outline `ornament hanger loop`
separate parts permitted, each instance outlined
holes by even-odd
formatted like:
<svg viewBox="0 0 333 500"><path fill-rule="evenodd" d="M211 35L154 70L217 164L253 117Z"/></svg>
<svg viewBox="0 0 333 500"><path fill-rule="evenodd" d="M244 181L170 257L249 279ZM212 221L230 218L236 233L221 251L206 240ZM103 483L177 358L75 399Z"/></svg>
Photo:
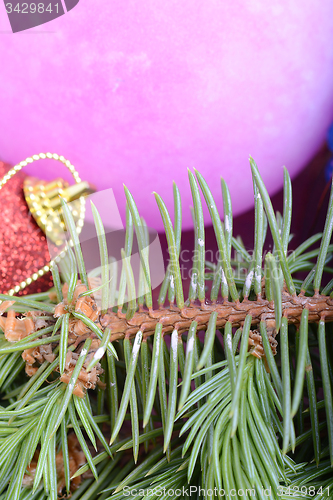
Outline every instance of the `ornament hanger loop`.
<svg viewBox="0 0 333 500"><path fill-rule="evenodd" d="M40 153L27 158L16 165L11 169L7 173L0 181L0 189L17 173L29 164L30 164L41 159L53 159L59 161L65 165L72 175L74 180L77 184L81 182L81 179L78 172L68 159L67 160L62 156L56 154L48 153Z"/></svg>

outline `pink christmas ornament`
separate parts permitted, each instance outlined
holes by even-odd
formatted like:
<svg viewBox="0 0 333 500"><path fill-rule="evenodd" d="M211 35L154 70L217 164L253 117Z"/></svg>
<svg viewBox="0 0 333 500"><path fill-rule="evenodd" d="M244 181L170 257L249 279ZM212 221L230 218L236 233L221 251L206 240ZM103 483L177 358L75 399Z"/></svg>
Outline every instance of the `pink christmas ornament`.
<svg viewBox="0 0 333 500"><path fill-rule="evenodd" d="M305 165L323 141L327 127L333 118L333 5L330 0L315 3L310 0L266 1L156 0L152 2L127 2L122 0L86 2L82 0L69 12L55 20L27 31L12 34L4 5L0 6L0 157L13 164L35 153L51 151L68 157L85 179L97 185L98 189L113 188L122 216L125 210L122 182L131 190L142 214L150 226L160 229L162 224L152 191L160 193L172 213L172 180L176 181L181 190L184 212L184 227L192 227L189 207L192 203L186 169L196 167L207 180L222 212L219 178L223 176L229 185L235 214L253 206L252 183L248 161L249 152L255 159L271 194L281 187L283 177L282 164L294 175ZM29 172L48 179L64 175L54 162L33 164Z"/></svg>

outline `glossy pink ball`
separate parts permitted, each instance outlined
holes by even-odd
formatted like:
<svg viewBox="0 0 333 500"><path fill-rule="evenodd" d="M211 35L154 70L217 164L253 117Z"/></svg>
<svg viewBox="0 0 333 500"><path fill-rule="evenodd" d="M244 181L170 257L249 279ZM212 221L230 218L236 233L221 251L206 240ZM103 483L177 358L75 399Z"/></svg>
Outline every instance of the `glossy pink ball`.
<svg viewBox="0 0 333 500"><path fill-rule="evenodd" d="M180 187L184 211L183 226L187 228L193 226L189 209L192 204L187 169L197 168L206 179L222 212L220 176L225 178L231 191L234 214L246 210L253 205L253 193L248 158L250 153L256 161L271 194L282 186L284 164L294 176L314 154L324 139L326 130L333 117L333 5L331 1L289 0L285 2L260 0L237 1L177 0L146 2L128 2L121 0L86 2L82 0L73 10L49 23L22 33L11 34L5 11L0 5L0 154L3 159L15 163L35 153L51 151L69 158L84 178L101 188L113 188L122 214L126 212L122 183L131 190L142 215L150 226L161 229L162 224L152 191L158 191L173 214L172 180ZM43 178L51 178L64 174L59 164L38 162L29 171Z"/></svg>

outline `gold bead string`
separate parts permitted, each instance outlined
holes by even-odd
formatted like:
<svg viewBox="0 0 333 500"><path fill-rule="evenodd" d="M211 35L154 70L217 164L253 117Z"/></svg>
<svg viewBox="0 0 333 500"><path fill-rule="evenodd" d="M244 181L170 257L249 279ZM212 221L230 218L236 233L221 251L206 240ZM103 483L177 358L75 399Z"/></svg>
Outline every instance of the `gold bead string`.
<svg viewBox="0 0 333 500"><path fill-rule="evenodd" d="M26 166L41 159L52 159L61 162L69 171L72 175L74 180L77 184L81 182L81 179L78 172L70 161L59 155L50 153L40 153L27 158L10 169L0 181L0 191L9 180ZM52 265L56 262L59 262L65 255L66 251L62 251L56 258L52 260L36 272L7 292L5 293L11 296L23 289L51 270ZM77 230L78 234L82 231L85 209L85 201L83 195L80 198L81 207Z"/></svg>

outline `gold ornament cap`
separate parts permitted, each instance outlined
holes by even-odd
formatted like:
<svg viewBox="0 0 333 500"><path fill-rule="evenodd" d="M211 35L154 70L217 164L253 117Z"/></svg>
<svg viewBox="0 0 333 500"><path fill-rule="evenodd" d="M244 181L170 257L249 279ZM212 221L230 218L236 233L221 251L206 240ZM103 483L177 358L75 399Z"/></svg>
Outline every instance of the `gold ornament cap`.
<svg viewBox="0 0 333 500"><path fill-rule="evenodd" d="M68 202L71 202L72 214L75 222L78 222L82 217L82 206L80 201L80 197L94 193L96 189L93 185L85 181L82 181L73 185L60 178L50 182L43 181L29 175L25 180L23 187L25 199L31 213L38 225L53 243L59 245L63 242L60 237L63 233L65 229L65 225L62 216L60 196Z"/></svg>

